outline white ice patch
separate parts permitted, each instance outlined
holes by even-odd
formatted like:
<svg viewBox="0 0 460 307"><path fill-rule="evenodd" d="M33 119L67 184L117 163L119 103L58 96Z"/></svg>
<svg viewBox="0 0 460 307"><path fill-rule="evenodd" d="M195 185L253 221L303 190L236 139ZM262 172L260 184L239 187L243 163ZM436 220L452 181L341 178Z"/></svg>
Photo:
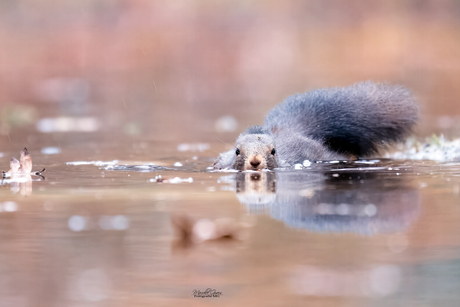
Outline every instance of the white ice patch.
<svg viewBox="0 0 460 307"><path fill-rule="evenodd" d="M357 160L353 162L356 164L375 164L381 161L379 160Z"/></svg>
<svg viewBox="0 0 460 307"><path fill-rule="evenodd" d="M183 179L178 177L174 177L174 178L168 180L167 182L174 184L183 183L191 183L193 182L193 178L192 177L186 178Z"/></svg>
<svg viewBox="0 0 460 307"><path fill-rule="evenodd" d="M128 228L129 228L129 221L127 217L123 215L119 215L115 216L102 216L99 220L99 225L101 229L108 230L124 230Z"/></svg>
<svg viewBox="0 0 460 307"><path fill-rule="evenodd" d="M59 147L44 147L46 148L42 148L41 151L42 154L52 155L53 154L57 154L61 153L61 151Z"/></svg>
<svg viewBox="0 0 460 307"><path fill-rule="evenodd" d="M76 166L81 165L90 165L101 166L114 165L119 162L118 160L115 160L111 161L82 161L66 162L66 165L72 165Z"/></svg>
<svg viewBox="0 0 460 307"><path fill-rule="evenodd" d="M84 230L87 226L87 218L79 215L74 215L70 217L68 221L68 226L70 230L77 232Z"/></svg>
<svg viewBox="0 0 460 307"><path fill-rule="evenodd" d="M16 202L10 201L5 201L7 202L0 203L0 212L4 211L5 212L14 212L18 210L18 204Z"/></svg>
<svg viewBox="0 0 460 307"><path fill-rule="evenodd" d="M207 169L212 171L210 172L216 172L233 173L237 173L240 171L233 169L226 168L224 169L213 169L213 167L208 167Z"/></svg>
<svg viewBox="0 0 460 307"><path fill-rule="evenodd" d="M238 122L237 121L234 117L228 115L220 118L215 122L215 128L217 132L231 132L236 130L238 126Z"/></svg>
<svg viewBox="0 0 460 307"><path fill-rule="evenodd" d="M38 131L45 133L60 132L93 132L99 130L101 125L99 121L95 118L91 117L57 117L55 118L44 118L38 121L36 126Z"/></svg>
<svg viewBox="0 0 460 307"><path fill-rule="evenodd" d="M454 161L460 159L460 138L455 140L450 141L446 140L442 135L428 140L422 144L414 140L410 139L404 144L398 146L398 151L386 155L385 158L400 159L423 160L431 160L440 162L447 161Z"/></svg>
<svg viewBox="0 0 460 307"><path fill-rule="evenodd" d="M208 150L210 148L210 144L208 143L191 143L193 144L187 143L183 143L178 145L177 150L183 152L187 151L191 151L196 152L196 151L201 152Z"/></svg>

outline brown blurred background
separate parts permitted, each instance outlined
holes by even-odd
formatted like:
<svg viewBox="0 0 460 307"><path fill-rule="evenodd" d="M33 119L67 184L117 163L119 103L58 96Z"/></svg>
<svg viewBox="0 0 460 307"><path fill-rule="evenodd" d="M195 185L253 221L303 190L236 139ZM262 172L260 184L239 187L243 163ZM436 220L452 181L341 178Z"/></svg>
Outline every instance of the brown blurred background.
<svg viewBox="0 0 460 307"><path fill-rule="evenodd" d="M386 81L410 87L421 102L423 117L417 131L419 137L441 132L451 137L460 135L460 2L455 0L382 0L378 1L322 0L251 1L243 0L202 1L180 0L149 1L145 0L94 0L62 1L2 0L0 4L0 140L4 148L55 142L62 144L93 139L98 135L108 142L119 142L131 138L180 142L217 141L217 137L229 142L248 125L261 123L269 109L291 94L317 88L349 85L362 80ZM40 128L44 118L83 118L89 121L90 133L70 134ZM230 115L230 126L219 129L218 119Z"/></svg>

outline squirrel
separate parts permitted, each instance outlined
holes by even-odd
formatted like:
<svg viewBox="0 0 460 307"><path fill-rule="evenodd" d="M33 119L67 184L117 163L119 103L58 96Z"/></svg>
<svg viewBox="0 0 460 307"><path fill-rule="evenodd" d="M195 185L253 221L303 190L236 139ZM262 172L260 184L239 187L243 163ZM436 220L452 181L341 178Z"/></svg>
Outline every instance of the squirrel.
<svg viewBox="0 0 460 307"><path fill-rule="evenodd" d="M213 169L257 170L291 166L304 161L347 160L377 153L379 149L395 142L400 141L410 133L418 118L418 106L411 92L403 86L367 81L341 88L319 89L290 96L271 110L265 118L264 126L251 126L237 137L235 148L221 154L213 165Z"/></svg>

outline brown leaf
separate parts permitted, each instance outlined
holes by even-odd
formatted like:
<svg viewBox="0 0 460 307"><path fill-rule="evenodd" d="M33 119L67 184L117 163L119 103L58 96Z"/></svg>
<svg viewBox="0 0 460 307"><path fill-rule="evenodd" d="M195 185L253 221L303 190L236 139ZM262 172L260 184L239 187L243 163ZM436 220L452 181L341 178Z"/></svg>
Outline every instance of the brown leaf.
<svg viewBox="0 0 460 307"><path fill-rule="evenodd" d="M12 174L18 173L21 166L20 162L15 157L11 157L10 164L10 170L8 171L11 175Z"/></svg>
<svg viewBox="0 0 460 307"><path fill-rule="evenodd" d="M20 157L21 171L24 173L30 173L32 170L32 160L27 148L24 148L20 155Z"/></svg>

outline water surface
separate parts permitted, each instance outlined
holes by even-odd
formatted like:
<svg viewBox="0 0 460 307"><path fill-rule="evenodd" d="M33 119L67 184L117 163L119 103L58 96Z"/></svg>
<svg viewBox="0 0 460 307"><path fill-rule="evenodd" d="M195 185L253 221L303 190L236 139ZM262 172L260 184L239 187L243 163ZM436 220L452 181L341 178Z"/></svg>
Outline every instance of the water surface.
<svg viewBox="0 0 460 307"><path fill-rule="evenodd" d="M349 305L404 306L417 304L421 306L456 306L460 300L458 292L460 268L460 164L419 161L369 160L365 161L315 164L304 169L269 172L214 172L208 169L221 145L212 143L206 151L178 151L178 144L169 143L159 153L151 149L160 144L133 142L131 146L103 148L92 154L84 154L87 148L61 147L58 154L44 154L39 150L31 150L35 169L46 168L43 179L34 175L28 182L4 181L1 187L0 235L2 239L0 269L2 284L0 295L7 306L61 306L192 305L260 306L273 305L301 305L326 306ZM205 292L209 287L222 294L217 298L195 298L194 290ZM211 231L219 226L223 227L222 238ZM7 169L7 157L16 153L5 152L3 159Z"/></svg>

